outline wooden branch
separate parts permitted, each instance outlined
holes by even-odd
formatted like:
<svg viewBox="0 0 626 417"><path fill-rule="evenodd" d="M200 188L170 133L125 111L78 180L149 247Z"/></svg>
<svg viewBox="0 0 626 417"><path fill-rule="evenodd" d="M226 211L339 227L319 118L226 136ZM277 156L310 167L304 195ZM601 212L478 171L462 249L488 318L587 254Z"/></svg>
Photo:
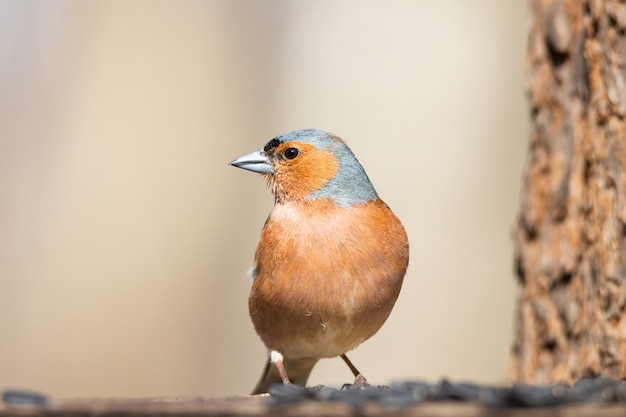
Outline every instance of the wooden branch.
<svg viewBox="0 0 626 417"><path fill-rule="evenodd" d="M273 405L268 395L240 397L211 398L205 397L181 398L182 397L134 399L76 399L54 400L44 407L26 406L0 406L0 417L17 416L65 416L80 417L84 416L119 417L183 415L188 416L234 416L238 415L251 416L345 416L394 416L399 415L407 417L440 416L468 416L507 417L528 415L529 409L489 408L470 403L450 402L431 403L401 407L387 407L372 401L361 408L354 408L349 403L341 402L305 400L290 404ZM532 409L532 415L536 417L557 415L561 417L620 417L626 415L626 406L622 404L613 406L575 405Z"/></svg>

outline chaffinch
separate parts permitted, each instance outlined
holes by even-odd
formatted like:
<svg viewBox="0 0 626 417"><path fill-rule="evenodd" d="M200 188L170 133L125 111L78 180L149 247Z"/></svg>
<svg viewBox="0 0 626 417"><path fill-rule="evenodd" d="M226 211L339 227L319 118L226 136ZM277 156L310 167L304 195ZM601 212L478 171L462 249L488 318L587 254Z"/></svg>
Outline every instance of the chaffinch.
<svg viewBox="0 0 626 417"><path fill-rule="evenodd" d="M363 168L345 142L334 134L319 130L308 129L290 132L272 139L261 149L232 161L230 165L263 174L274 196L275 204L261 232L252 269L253 282L249 299L249 312L255 328L269 352L267 364L253 394L266 393L272 383L292 383L304 386L318 359L341 356L354 375L356 386L368 386L367 381L345 354L376 333L388 317L399 294L409 259L408 238L400 221L378 195Z"/></svg>

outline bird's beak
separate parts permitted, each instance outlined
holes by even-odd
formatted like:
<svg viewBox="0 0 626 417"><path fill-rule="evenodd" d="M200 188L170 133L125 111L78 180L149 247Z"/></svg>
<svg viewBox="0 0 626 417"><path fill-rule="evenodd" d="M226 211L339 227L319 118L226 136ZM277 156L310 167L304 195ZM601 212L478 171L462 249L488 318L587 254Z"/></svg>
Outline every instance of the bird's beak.
<svg viewBox="0 0 626 417"><path fill-rule="evenodd" d="M270 174L274 172L273 166L271 162L261 149L251 153L240 157L230 162L230 165L240 168L259 173Z"/></svg>

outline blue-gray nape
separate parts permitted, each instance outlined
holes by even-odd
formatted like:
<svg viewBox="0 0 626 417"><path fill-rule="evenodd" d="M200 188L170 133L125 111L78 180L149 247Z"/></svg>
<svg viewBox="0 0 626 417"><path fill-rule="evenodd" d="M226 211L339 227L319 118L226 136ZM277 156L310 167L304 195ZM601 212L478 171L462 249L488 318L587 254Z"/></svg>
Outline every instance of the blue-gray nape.
<svg viewBox="0 0 626 417"><path fill-rule="evenodd" d="M345 207L376 200L378 196L365 171L347 145L331 133L314 129L306 129L291 132L274 138L280 142L297 141L310 144L320 149L326 149L332 152L337 158L339 162L339 168L336 175L320 189L310 194L307 199L313 200L323 198L332 199L337 205Z"/></svg>

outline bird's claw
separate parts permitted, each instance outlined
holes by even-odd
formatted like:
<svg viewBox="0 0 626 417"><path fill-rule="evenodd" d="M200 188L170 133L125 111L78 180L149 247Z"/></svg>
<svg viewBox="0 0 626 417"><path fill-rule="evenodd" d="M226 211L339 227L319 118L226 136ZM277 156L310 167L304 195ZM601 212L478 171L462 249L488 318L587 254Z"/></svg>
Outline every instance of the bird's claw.
<svg viewBox="0 0 626 417"><path fill-rule="evenodd" d="M355 378L354 382L351 384L345 384L342 386L342 390L361 390L371 388L372 386L366 379L363 375L359 373Z"/></svg>

